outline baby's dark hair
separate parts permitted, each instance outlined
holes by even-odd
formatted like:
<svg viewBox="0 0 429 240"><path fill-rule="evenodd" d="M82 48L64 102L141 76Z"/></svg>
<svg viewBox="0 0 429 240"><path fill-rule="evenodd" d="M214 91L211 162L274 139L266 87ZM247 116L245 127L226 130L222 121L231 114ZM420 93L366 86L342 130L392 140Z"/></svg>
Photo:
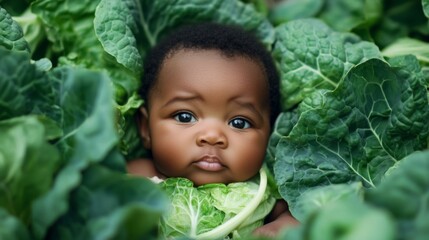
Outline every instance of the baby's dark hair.
<svg viewBox="0 0 429 240"><path fill-rule="evenodd" d="M227 57L241 56L256 61L263 69L267 78L270 102L270 121L272 126L280 110L279 78L275 64L270 54L258 39L250 33L237 26L230 26L213 23L199 23L201 24L189 25L180 28L173 32L161 41L146 55L144 63L144 69L140 94L146 104L147 102L149 93L155 84L164 61L172 54L177 51L186 49L195 50L216 50Z"/></svg>

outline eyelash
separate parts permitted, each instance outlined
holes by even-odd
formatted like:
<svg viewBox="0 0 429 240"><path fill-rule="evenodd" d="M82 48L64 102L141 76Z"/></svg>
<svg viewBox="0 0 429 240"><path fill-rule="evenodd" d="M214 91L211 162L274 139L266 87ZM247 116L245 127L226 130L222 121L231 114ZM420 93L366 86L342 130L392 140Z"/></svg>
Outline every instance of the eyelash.
<svg viewBox="0 0 429 240"><path fill-rule="evenodd" d="M182 112L178 112L173 115L173 117L177 122L184 123L192 123L196 121L197 121L197 120L193 114L189 112L183 111ZM190 117L191 118L190 121L182 121L178 118L182 117L180 116L185 117L186 114L186 117Z"/></svg>
<svg viewBox="0 0 429 240"><path fill-rule="evenodd" d="M246 119L242 117L236 117L234 118L228 122L228 126L229 125L234 128L239 129L244 129L251 128L252 126L251 122ZM242 127L236 127L232 126L232 125L234 121L240 121L239 125L240 124L244 124L244 126Z"/></svg>
<svg viewBox="0 0 429 240"><path fill-rule="evenodd" d="M252 123L248 120L246 118L240 117L236 117L234 118L228 122L228 125L236 129L245 129L250 128L252 127ZM173 115L173 117L177 122L182 123L193 123L197 121L197 118L192 113L184 111L180 112L178 112ZM234 124L238 124L241 126L234 126ZM182 119L180 118L183 117Z"/></svg>

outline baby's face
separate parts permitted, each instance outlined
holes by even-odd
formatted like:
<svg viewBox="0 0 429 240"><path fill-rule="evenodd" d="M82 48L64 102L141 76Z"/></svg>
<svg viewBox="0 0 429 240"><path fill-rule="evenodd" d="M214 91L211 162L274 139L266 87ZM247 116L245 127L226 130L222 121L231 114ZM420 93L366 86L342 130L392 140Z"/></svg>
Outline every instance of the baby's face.
<svg viewBox="0 0 429 240"><path fill-rule="evenodd" d="M256 174L262 165L270 132L270 117L268 86L267 80L260 66L255 62L243 57L228 58L213 50L180 50L171 57L166 59L159 74L159 77L149 96L149 134L154 163L159 171L169 177L185 177L191 180L197 185L209 183L227 183L247 180Z"/></svg>

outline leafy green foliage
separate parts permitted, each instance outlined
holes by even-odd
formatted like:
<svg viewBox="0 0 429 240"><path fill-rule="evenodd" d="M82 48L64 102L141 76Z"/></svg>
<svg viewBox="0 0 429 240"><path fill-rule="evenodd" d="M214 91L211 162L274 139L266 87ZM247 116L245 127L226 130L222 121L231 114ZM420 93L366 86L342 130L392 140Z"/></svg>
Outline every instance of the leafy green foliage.
<svg viewBox="0 0 429 240"><path fill-rule="evenodd" d="M162 183L163 188L170 197L173 209L171 215L164 218L161 224L161 231L165 237L172 237L189 236L194 237L202 233L209 231L222 223L225 216L225 213L213 206L210 195L200 191L193 187L193 183L187 179L177 179L171 178Z"/></svg>
<svg viewBox="0 0 429 240"><path fill-rule="evenodd" d="M320 199L317 195L325 192L342 195L333 198L328 202L324 203L324 207L309 212L300 227L283 233L286 239L336 239L340 238L349 239L426 239L429 228L428 224L427 199L429 179L427 174L429 151L425 151L412 153L403 159L390 169L386 176L377 188L369 189L362 189L358 195L347 193L345 185L341 186L346 193L334 185L307 192L305 196L311 194L313 199Z"/></svg>
<svg viewBox="0 0 429 240"><path fill-rule="evenodd" d="M12 18L5 9L0 7L0 46L10 50L21 51L29 51L29 47L27 42L23 39L23 33L21 28L16 22L12 20Z"/></svg>
<svg viewBox="0 0 429 240"><path fill-rule="evenodd" d="M366 204L354 196L349 196L340 200L330 202L318 211L313 213L311 217L305 220L303 225L299 226L299 228L285 233L284 239L308 239L312 240L325 239L353 239L388 240L395 239L395 226L393 220L388 213L374 207Z"/></svg>
<svg viewBox="0 0 429 240"><path fill-rule="evenodd" d="M125 175L125 160L145 156L136 128L134 114L142 102L137 93L142 73L141 68L146 52L168 33L180 25L209 21L239 25L256 34L273 54L280 73L283 110L277 120L270 139L266 158L267 166L273 171L279 194L288 201L292 214L303 223L299 227L285 231L279 238L296 239L425 239L429 233L427 204L428 115L429 83L428 38L429 0L405 1L289 0L274 4L262 0L224 1L113 0L81 1L61 0L0 0L0 239L159 239L159 229L168 235L171 229L158 224L162 218L165 223L168 200L162 191L173 195L178 188L187 194L178 194L176 201L193 205L204 202L203 213L195 226L200 230L207 226L213 227L240 214L226 201L232 197L239 207L250 200L240 187L217 185L193 188L188 181L173 182L163 190L148 180ZM256 225L246 221L240 231L233 232L232 237L247 235ZM261 220L268 210L260 207L253 213ZM185 229L182 218L168 221L179 225ZM190 209L178 208L189 219Z"/></svg>
<svg viewBox="0 0 429 240"><path fill-rule="evenodd" d="M420 62L426 64L424 65L429 65L429 51L428 44L425 42L420 40L409 38L401 38L396 41L390 45L383 49L382 54L387 57L393 57L411 54L415 55Z"/></svg>
<svg viewBox="0 0 429 240"><path fill-rule="evenodd" d="M254 229L262 225L265 217L271 210L275 202L275 198L271 195L270 190L267 186L267 177L264 170L261 174L260 180L254 179L251 181L231 183L227 185L218 183L213 183L195 187L191 181L185 178L168 178L160 184L169 197L172 205L170 210L162 219L160 226L161 237L166 238L188 237L199 239L241 238L250 236Z"/></svg>
<svg viewBox="0 0 429 240"><path fill-rule="evenodd" d="M287 0L279 2L279 5L271 9L269 16L271 21L276 25L277 25L297 19L309 18L311 17L321 19L334 29L338 31L350 31L354 29L368 27L374 24L381 15L382 13L382 0L368 1L364 0L348 1L340 0Z"/></svg>
<svg viewBox="0 0 429 240"><path fill-rule="evenodd" d="M16 53L0 49L2 58L1 59L1 66L0 79L2 80L0 83L1 94L0 105L3 109L0 113L0 120L2 120L32 113L43 112L53 117L59 114L53 100L55 93L54 89L51 88L51 84L47 84L48 80L41 72L36 69L35 65L29 64L29 55L25 53ZM20 64L23 62L28 62L27 64Z"/></svg>
<svg viewBox="0 0 429 240"><path fill-rule="evenodd" d="M0 194L0 205L11 214L19 217L23 223L28 224L31 220L31 215L32 205L27 203L34 201L49 190L53 181L54 175L59 165L60 158L57 149L50 145L45 140L45 130L43 125L34 117L24 117L22 118L15 118L0 122L0 159L1 164L0 181L1 185Z"/></svg>
<svg viewBox="0 0 429 240"><path fill-rule="evenodd" d="M363 188L361 182L355 182L350 184L335 184L323 186L318 187L311 191L306 191L297 198L297 204L291 209L294 217L300 221L304 221L308 218L311 218L312 213L319 209L324 207L332 202L341 201L346 198L355 197L362 199L363 192Z"/></svg>
<svg viewBox="0 0 429 240"><path fill-rule="evenodd" d="M429 17L429 1L427 0L422 0L423 10L426 17Z"/></svg>
<svg viewBox="0 0 429 240"><path fill-rule="evenodd" d="M289 0L285 1L281 1L275 8L270 9L268 17L273 24L277 25L297 19L304 18L308 18L316 15L321 9L323 5L323 0Z"/></svg>
<svg viewBox="0 0 429 240"><path fill-rule="evenodd" d="M48 49L41 47L33 51L40 52L47 52L42 55L47 56L55 63L59 65L72 66L78 66L89 69L106 72L108 74L110 83L114 86L115 102L117 106L116 114L117 118L116 125L117 130L120 137L120 147L123 152L127 154L131 153L136 147L141 145L134 142L125 141L125 135L134 133L133 137L137 140L136 129L128 125L135 122L133 118L137 106L142 103L141 99L135 98L131 98L135 93L139 85L139 77L138 72L132 72L125 68L109 55L104 49L97 37L94 30L94 14L99 1L86 1L79 4L74 4L73 1L60 1L40 0L34 2L31 6L32 10L42 22L50 45ZM79 36L78 42L75 36Z"/></svg>
<svg viewBox="0 0 429 240"><path fill-rule="evenodd" d="M28 240L30 239L28 231L24 224L18 220L4 209L0 208L0 219L2 227L0 229L0 235L1 239L10 240Z"/></svg>
<svg viewBox="0 0 429 240"><path fill-rule="evenodd" d="M149 237L148 233L157 228L158 220L167 204L167 200L161 193L149 180L129 177L121 173L116 172L100 166L91 166L84 171L81 182L78 187L73 190L70 197L70 207L67 213L61 217L50 232L49 237L55 239L73 239L77 238L86 239L140 239L144 236ZM121 157L119 155L109 154L108 159Z"/></svg>
<svg viewBox="0 0 429 240"><path fill-rule="evenodd" d="M422 9L423 0L414 0L406 1L394 0L392 1L385 1L383 8L383 12L382 17L374 27L370 29L375 42L382 48L383 48L394 42L394 40L405 37L410 36L417 38L423 38L428 36L429 32L427 28L427 22L428 20L424 13L424 9Z"/></svg>
<svg viewBox="0 0 429 240"><path fill-rule="evenodd" d="M381 17L382 13L382 4L383 0L375 0L371 1L361 0L354 1L332 0L326 1L322 12L320 12L318 17L323 20L329 25L333 27L336 31L349 31L360 28L370 27ZM337 20L341 19L341 21Z"/></svg>
<svg viewBox="0 0 429 240"><path fill-rule="evenodd" d="M263 42L270 46L274 40L274 34L271 26L267 20L260 15L252 8L237 1L195 1L192 5L187 1L177 1L173 3L166 1L125 1L115 0L113 5L112 1L102 0L96 10L94 22L96 33L106 51L110 54L115 57L118 62L134 72L140 72L142 68L142 58L150 48L169 31L178 26L194 22L212 21L231 24L242 25L251 30L261 37ZM162 19L157 16L164 16Z"/></svg>
<svg viewBox="0 0 429 240"><path fill-rule="evenodd" d="M381 57L378 48L372 43L363 41L356 35L349 33L339 33L334 31L321 21L313 19L293 21L275 28L278 40L275 45L274 50L274 55L278 60L281 73L281 92L283 107L289 109L294 106L308 96L317 89L334 89L352 66L372 58Z"/></svg>
<svg viewBox="0 0 429 240"><path fill-rule="evenodd" d="M429 179L427 172L429 168L429 151L428 150L411 154L395 165L388 173L382 183L375 189L369 190L367 196L369 202L387 210L397 219L400 219L399 226L405 239L423 239L428 236L429 228L428 222L429 218L429 213L427 207L429 203L427 197L428 193ZM398 208L399 205L403 207Z"/></svg>
<svg viewBox="0 0 429 240"><path fill-rule="evenodd" d="M132 178L124 174L125 169L123 156L117 150L118 139L116 133L114 119L113 96L107 76L101 73L93 72L83 69L60 67L47 72L39 70L31 61L28 54L0 49L1 57L0 94L2 106L0 126L0 163L0 178L1 188L0 207L3 217L12 227L2 235L7 238L20 229L28 229L17 235L24 239L29 236L33 239L56 238L65 239L80 235L84 238L97 236L106 239L123 236L132 239L152 236L167 200L158 188L148 180ZM89 193L94 192L95 199L90 202L90 206L97 206L96 213L86 215L90 208L80 192ZM152 225L145 221L146 228L128 223L140 222L148 216L153 220ZM111 199L112 205L104 206L100 205L100 196Z"/></svg>
<svg viewBox="0 0 429 240"><path fill-rule="evenodd" d="M424 81L416 59L410 57L393 61L392 68L381 60L373 59L365 62L351 69L344 79L334 91L318 91L302 102L299 109L300 115L298 121L289 134L281 139L276 147L276 159L280 159L274 164L274 173L282 195L291 205L292 209L297 196L310 187L336 183L345 183L357 181L362 181L364 185L373 187L380 182L385 172L397 162L414 151L424 149L427 145L429 108Z"/></svg>

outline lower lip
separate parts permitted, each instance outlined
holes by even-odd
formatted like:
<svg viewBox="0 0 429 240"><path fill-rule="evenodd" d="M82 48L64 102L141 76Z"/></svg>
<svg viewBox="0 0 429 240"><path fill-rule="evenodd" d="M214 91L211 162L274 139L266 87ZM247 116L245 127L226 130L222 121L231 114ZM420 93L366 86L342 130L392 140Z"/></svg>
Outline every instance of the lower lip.
<svg viewBox="0 0 429 240"><path fill-rule="evenodd" d="M194 164L201 169L207 171L211 171L213 172L222 170L224 167L223 165L217 162L197 161L199 162L195 162Z"/></svg>

